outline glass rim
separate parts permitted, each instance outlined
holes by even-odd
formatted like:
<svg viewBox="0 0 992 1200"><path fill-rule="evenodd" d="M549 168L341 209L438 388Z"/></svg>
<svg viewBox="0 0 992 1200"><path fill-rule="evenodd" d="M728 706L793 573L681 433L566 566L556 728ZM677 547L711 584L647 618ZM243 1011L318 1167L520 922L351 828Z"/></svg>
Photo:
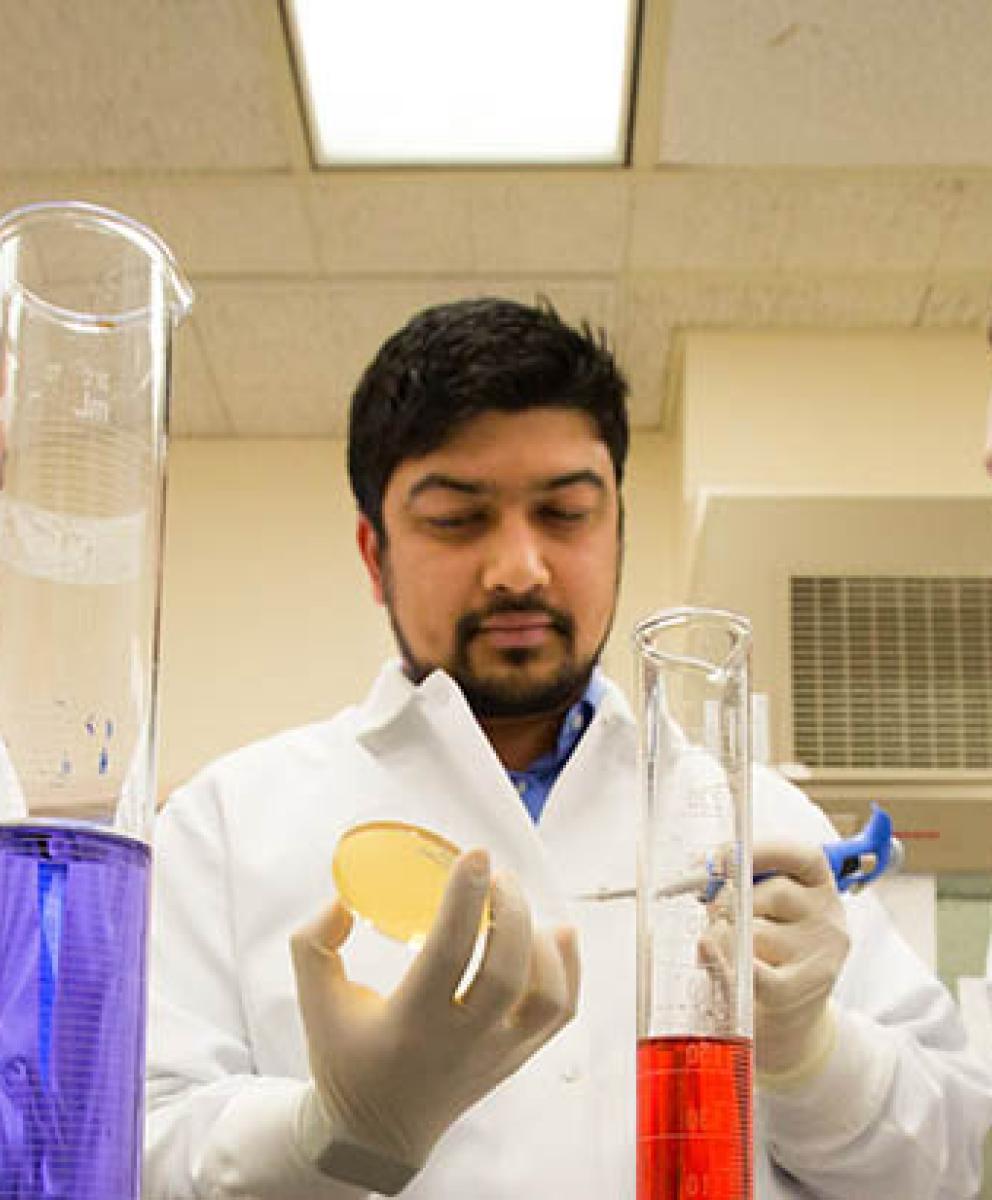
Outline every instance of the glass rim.
<svg viewBox="0 0 992 1200"><path fill-rule="evenodd" d="M659 610L636 623L632 636L633 649L646 660L658 666L676 664L692 668L708 674L718 671L728 672L734 669L746 658L752 643L752 626L748 617L730 610L701 606L682 605ZM729 653L718 663L703 658L662 649L652 643L652 639L658 632L688 627L692 624L725 629L730 637Z"/></svg>
<svg viewBox="0 0 992 1200"><path fill-rule="evenodd" d="M76 224L103 233L111 233L121 236L146 255L149 260L159 264L168 283L167 307L173 324L178 324L190 311L194 298L193 288L181 270L171 250L160 236L142 223L115 210L86 201L67 200L63 201L43 201L20 206L0 216L0 249L6 243L55 221L73 220ZM109 321L116 326L144 317L149 308L138 308L111 314L83 313L52 304L22 284L17 290L57 318L99 327Z"/></svg>

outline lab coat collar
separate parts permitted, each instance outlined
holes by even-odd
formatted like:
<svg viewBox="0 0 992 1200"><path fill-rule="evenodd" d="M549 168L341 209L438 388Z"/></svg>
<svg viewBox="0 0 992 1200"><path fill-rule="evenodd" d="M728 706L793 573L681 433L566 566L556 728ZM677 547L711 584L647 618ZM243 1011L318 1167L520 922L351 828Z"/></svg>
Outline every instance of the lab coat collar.
<svg viewBox="0 0 992 1200"><path fill-rule="evenodd" d="M419 684L415 684L406 673L400 659L393 659L386 662L378 675L368 696L358 711L358 724L356 732L358 739L372 748L378 737L385 734L414 714L454 704L470 712L461 690L451 677L440 669L433 672Z"/></svg>
<svg viewBox="0 0 992 1200"><path fill-rule="evenodd" d="M469 712L462 690L447 673L438 668L417 686L407 675L400 659L391 659L384 664L359 712L358 738L363 741L383 731L404 717L412 708L425 704L430 707L454 703ZM634 719L629 703L619 687L597 667L595 671L595 680L601 694L593 720L598 724L618 722L631 724Z"/></svg>
<svg viewBox="0 0 992 1200"><path fill-rule="evenodd" d="M603 686L603 691L597 706L594 721L603 724L612 724L616 723L632 725L635 718L628 700L618 685L597 667L596 676Z"/></svg>
<svg viewBox="0 0 992 1200"><path fill-rule="evenodd" d="M368 695L358 711L358 722L357 735L362 740L369 734L373 735L389 726L403 714L416 699L416 686L405 673L400 659L392 659L385 663L376 678Z"/></svg>

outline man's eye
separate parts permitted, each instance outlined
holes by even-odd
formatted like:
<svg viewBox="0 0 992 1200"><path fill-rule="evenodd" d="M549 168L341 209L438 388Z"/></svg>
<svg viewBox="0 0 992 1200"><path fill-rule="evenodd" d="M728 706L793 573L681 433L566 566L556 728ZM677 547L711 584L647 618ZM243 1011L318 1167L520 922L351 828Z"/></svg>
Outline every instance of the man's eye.
<svg viewBox="0 0 992 1200"><path fill-rule="evenodd" d="M427 518L428 525L435 529L443 531L458 531L465 530L482 523L484 515L480 513L471 512L466 513L439 515L431 516Z"/></svg>
<svg viewBox="0 0 992 1200"><path fill-rule="evenodd" d="M589 516L589 510L584 508L574 508L559 506L548 506L543 511L544 517L554 523L569 524L576 524L581 522Z"/></svg>

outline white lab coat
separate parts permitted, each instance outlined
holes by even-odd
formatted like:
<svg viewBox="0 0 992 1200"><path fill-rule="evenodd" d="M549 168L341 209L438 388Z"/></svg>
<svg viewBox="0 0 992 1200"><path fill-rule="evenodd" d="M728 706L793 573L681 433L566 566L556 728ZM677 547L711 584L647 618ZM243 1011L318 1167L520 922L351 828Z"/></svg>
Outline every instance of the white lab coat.
<svg viewBox="0 0 992 1200"><path fill-rule="evenodd" d="M368 1193L320 1176L294 1152L291 1129L308 1070L286 940L333 895L329 865L338 835L353 822L398 813L444 831L461 845L486 845L495 862L515 870L542 921L569 916L579 927L584 972L578 1017L527 1064L456 1122L439 1143L427 1165L402 1194L410 1200L634 1200L634 916L632 900L574 901L574 896L634 885L637 800L635 725L620 691L610 684L595 717L555 785L536 827L455 685L439 671L415 689L394 663L384 669L364 706L239 751L208 768L169 802L158 824L156 857L145 1196L152 1200L251 1198L255 1200L353 1200ZM840 1029L839 1045L821 1076L787 1096L759 1096L757 1104L756 1196L761 1200L792 1197L962 1200L978 1190L980 1141L992 1118L989 1078L963 1053L964 1035L948 994L897 935L878 904L868 895L848 904L852 951L836 990ZM834 835L820 812L783 779L762 771L755 797L755 832L820 841ZM369 931L357 930L345 948L352 978L389 990L409 953Z"/></svg>

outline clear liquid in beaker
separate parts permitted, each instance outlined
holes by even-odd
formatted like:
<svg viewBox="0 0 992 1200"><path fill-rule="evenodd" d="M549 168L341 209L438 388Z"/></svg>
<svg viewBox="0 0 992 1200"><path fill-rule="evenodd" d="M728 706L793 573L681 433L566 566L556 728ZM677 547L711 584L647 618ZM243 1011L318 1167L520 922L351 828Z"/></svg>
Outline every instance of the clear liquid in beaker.
<svg viewBox="0 0 992 1200"><path fill-rule="evenodd" d="M125 793L150 798L148 773L154 667L154 627L159 576L157 479L149 429L145 435L54 412L55 401L41 388L34 412L23 413L14 428L0 505L0 735L7 764L31 815L113 823L130 833L145 835L151 813L129 819L117 807ZM23 816L4 805L0 789L0 817ZM74 401L56 396L63 409Z"/></svg>

